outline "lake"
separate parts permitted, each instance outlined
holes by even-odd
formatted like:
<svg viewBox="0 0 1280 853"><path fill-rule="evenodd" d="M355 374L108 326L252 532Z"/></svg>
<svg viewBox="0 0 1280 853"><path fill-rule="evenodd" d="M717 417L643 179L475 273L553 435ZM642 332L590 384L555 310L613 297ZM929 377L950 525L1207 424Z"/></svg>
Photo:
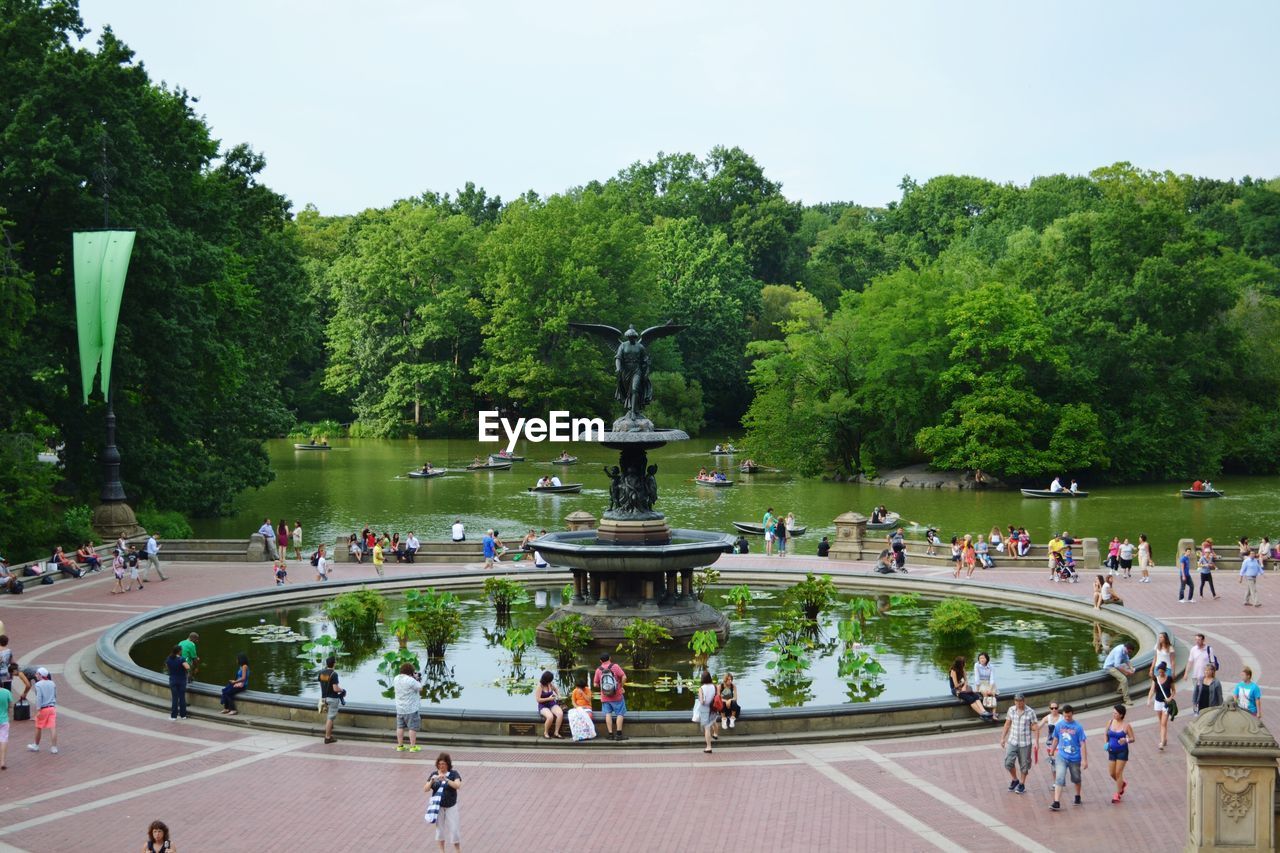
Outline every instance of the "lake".
<svg viewBox="0 0 1280 853"><path fill-rule="evenodd" d="M1024 499L1017 491L968 491L905 489L794 478L788 474L739 475L735 467L744 457L712 457L708 451L725 435L670 444L649 455L659 466L659 508L672 526L731 532L731 521L759 521L768 506L781 516L791 511L810 531L796 542L800 553L813 553L820 536L834 534L833 518L851 509L867 514L878 503L900 513L907 527L920 535L926 526L936 526L944 535L987 533L993 524L1026 526L1036 542L1045 542L1051 530L1100 538L1149 536L1157 563L1171 564L1179 537L1212 537L1221 545L1245 536L1280 536L1280 477L1235 477L1214 481L1227 497L1197 502L1177 496L1186 483L1103 486L1081 481L1091 497L1076 501ZM337 439L328 452L296 451L288 439L266 442L277 478L267 487L242 494L234 517L195 520L196 535L211 538L244 538L258 529L263 518L301 520L309 547L320 537L329 542L366 526L390 533L415 531L422 540L444 540L455 517L460 517L473 535L493 526L510 542L529 528L564 529L564 516L581 509L598 517L608 504L608 480L601 467L618 463L616 452L594 444L519 443L515 452L528 458L507 471L473 473L461 470L435 479L410 479L405 474L429 461L438 467L459 468L501 447L465 439L418 440ZM525 491L546 473L585 485L578 495L536 495ZM713 468L718 462L736 482L732 488L712 489L691 482L699 467ZM564 449L580 458L579 464L568 467L542 464Z"/></svg>

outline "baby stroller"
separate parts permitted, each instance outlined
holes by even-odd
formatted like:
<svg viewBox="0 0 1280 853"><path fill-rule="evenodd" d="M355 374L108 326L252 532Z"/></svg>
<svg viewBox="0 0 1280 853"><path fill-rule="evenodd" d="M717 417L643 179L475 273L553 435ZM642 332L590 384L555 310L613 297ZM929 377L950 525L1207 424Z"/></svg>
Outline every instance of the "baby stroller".
<svg viewBox="0 0 1280 853"><path fill-rule="evenodd" d="M1077 583L1079 579L1074 562L1069 553L1065 555L1055 552L1053 553L1054 569L1054 582L1064 582Z"/></svg>

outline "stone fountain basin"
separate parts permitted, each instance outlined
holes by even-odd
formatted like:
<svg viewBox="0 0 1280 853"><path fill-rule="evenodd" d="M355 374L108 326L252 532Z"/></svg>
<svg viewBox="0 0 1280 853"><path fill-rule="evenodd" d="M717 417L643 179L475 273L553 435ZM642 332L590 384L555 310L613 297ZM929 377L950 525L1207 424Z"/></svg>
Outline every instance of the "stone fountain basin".
<svg viewBox="0 0 1280 853"><path fill-rule="evenodd" d="M552 533L533 541L530 546L537 550L553 565L600 572L642 573L675 571L705 567L715 562L721 554L731 553L736 539L731 535L698 530L672 529L672 545L627 545L599 543L596 530Z"/></svg>

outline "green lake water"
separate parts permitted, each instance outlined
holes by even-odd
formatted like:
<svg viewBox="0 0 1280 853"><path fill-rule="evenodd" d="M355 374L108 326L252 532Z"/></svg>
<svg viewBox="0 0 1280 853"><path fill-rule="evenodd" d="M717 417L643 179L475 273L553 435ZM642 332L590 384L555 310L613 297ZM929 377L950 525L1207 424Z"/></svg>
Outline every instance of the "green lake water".
<svg viewBox="0 0 1280 853"><path fill-rule="evenodd" d="M980 650L990 655L1001 692L1011 696L1012 688L1099 669L1106 652L1125 637L1102 632L1094 623L982 605L983 629L973 643L962 647L939 645L920 627L933 603L925 599L912 606L891 606L886 596L875 599L883 612L868 619L864 640L886 672L879 679L840 675L839 660L846 647L838 638L835 621L849 619L847 601L821 614L822 633L801 679L782 685L767 664L772 658L760 638L763 625L779 616L782 596L776 589L753 588L753 601L741 616L725 600L725 589L712 588L705 600L731 616L729 640L706 663L713 673L733 672L745 708L836 704L848 702L900 700L947 695L946 671L957 653L974 660ZM251 661L251 689L310 698L317 696L316 661L300 657L303 643L258 642L243 630L280 626L306 638L334 632L319 603L276 608L257 608L181 625L136 645L131 655L138 665L158 670L171 647L193 629L201 634L199 650L204 666L197 679L219 684L233 673L237 652L247 652ZM427 700L440 707L534 711L530 692L543 669L556 671L554 653L537 647L526 651L520 668L513 667L492 607L480 592L462 594L463 637L448 648L443 665L424 671ZM628 707L634 710L684 710L692 706L690 686L701 673L685 647L676 645L656 652L651 669L633 670L625 652L615 658L628 671ZM381 655L398 647L381 625L377 636L347 637L336 667L352 701L391 705L387 677L377 672ZM560 604L561 588L529 583L530 601L513 606L511 627L534 627ZM403 609L403 599L392 596L386 620L395 619ZM593 665L596 649L579 655L580 672ZM559 673L562 692L571 691L574 670ZM425 663L425 652L411 641L409 648Z"/></svg>
<svg viewBox="0 0 1280 853"><path fill-rule="evenodd" d="M926 526L936 526L944 535L987 533L992 526L1025 525L1036 542L1046 542L1051 531L1069 530L1075 536L1150 538L1157 563L1171 564L1178 538L1212 536L1220 545L1241 537L1280 536L1280 477L1234 477L1214 481L1227 497L1208 501L1184 500L1177 495L1184 482L1110 487L1081 482L1092 496L1075 501L1025 499L1016 491L967 491L904 489L796 478L786 474L739 475L735 469L742 457L712 457L708 451L724 436L673 443L649 454L658 465L659 508L673 527L732 532L731 521L758 521L768 506L781 516L791 511L810 531L795 543L801 553L812 553L820 536L834 533L833 518L851 509L867 514L877 504L885 504L920 534ZM578 509L598 516L608 504L608 480L601 467L618 463L616 452L594 444L518 443L516 452L528 458L506 471L472 473L463 471L432 479L410 479L404 475L427 461L453 469L499 449L499 445L463 440L338 440L330 452L296 451L289 440L267 442L276 479L265 488L242 494L235 517L195 521L198 537L243 538L256 531L263 518L301 520L309 547L320 537L329 542L366 526L390 533L415 531L421 540L444 540L455 517L461 517L473 535L494 526L510 541L529 528L564 529L563 517ZM579 495L537 495L526 492L542 474L553 474L585 486ZM701 466L712 467L728 467L735 486L719 489L697 486L691 479ZM580 458L580 464L565 467L538 463L556 457L563 448Z"/></svg>

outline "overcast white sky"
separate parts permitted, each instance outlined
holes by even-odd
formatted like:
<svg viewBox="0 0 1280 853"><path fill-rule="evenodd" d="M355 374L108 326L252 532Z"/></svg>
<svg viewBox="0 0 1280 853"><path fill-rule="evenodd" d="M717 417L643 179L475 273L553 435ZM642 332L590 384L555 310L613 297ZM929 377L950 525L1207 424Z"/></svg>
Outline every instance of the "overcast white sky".
<svg viewBox="0 0 1280 853"><path fill-rule="evenodd" d="M609 176L660 151L705 154L715 145L742 146L793 199L881 204L898 197L901 177L961 173L1020 183L1053 172L1081 173L1123 159L1147 168L1221 177L1280 175L1279 59L1280 3L1075 2L715 2L652 0L643 3L384 0L349 2L81 0L90 41L109 23L156 79L185 87L225 146L245 141L268 158L265 182L300 206L312 202L327 214L350 213L429 190L449 193L470 180L507 199L530 188L545 195Z"/></svg>

